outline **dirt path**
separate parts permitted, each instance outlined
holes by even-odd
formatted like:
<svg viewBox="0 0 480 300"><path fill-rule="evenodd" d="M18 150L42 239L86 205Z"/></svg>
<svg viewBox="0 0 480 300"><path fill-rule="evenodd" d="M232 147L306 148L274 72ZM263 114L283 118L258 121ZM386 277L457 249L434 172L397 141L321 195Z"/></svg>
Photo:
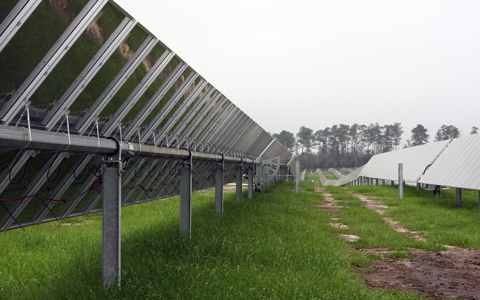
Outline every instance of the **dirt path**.
<svg viewBox="0 0 480 300"><path fill-rule="evenodd" d="M358 198L363 202L365 207L369 209L373 210L382 216L384 221L398 232L404 233L407 237L411 237L421 241L425 241L427 240L416 232L407 230L403 225L396 222L391 219L393 218L383 216L384 215L387 210L392 209L385 205L375 197L368 197L360 194L352 193L352 195Z"/></svg>
<svg viewBox="0 0 480 300"><path fill-rule="evenodd" d="M430 299L457 299L480 300L480 250L475 250L446 246L447 251L428 253L416 249L410 253L411 258L403 259L384 258L380 261L372 264L365 268L359 268L358 271L363 274L366 284L372 288L386 290L398 290L406 292L415 292ZM361 200L367 208L371 209L383 216L389 208L378 199L357 194L352 194ZM324 204L316 208L329 210L333 220L339 221L338 207L332 205L341 201L332 200L332 195L324 193L324 190L317 190L325 196ZM402 225L388 217L383 217L386 223L399 232L403 233L408 237L412 237L423 241L427 240L416 232L409 231ZM353 249L351 250L369 253L373 253L382 255L391 252L386 248L377 248L373 249ZM345 228L343 223L328 223L329 225L341 228ZM359 238L350 239L345 235L337 235L341 238L353 241Z"/></svg>
<svg viewBox="0 0 480 300"><path fill-rule="evenodd" d="M408 259L395 259L385 258L378 262L372 264L366 269L359 270L363 273L367 286L378 289L408 291L414 291L426 297L433 299L480 299L480 251L460 248L452 248L447 251L432 253L412 253L412 257Z"/></svg>

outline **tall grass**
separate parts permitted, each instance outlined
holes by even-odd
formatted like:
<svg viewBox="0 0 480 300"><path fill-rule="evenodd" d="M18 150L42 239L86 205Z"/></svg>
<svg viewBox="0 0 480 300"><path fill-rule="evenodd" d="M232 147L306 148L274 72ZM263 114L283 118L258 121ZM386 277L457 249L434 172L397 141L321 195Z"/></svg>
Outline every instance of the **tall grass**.
<svg viewBox="0 0 480 300"><path fill-rule="evenodd" d="M381 292L367 288L352 267L366 265L372 258L349 251L346 244L336 238L333 228L325 224L330 220L327 212L314 209L311 205L319 203L319 193L306 191L295 195L292 182L282 182L260 194L256 194L253 200L245 199L241 207L235 203L235 194L225 194L224 216L215 216L213 194L194 194L192 206L192 232L190 236L179 233L179 200L175 198L124 207L122 211L122 280L121 289L114 288L104 291L101 282L101 215L94 214L64 221L43 224L39 226L6 232L0 236L1 253L0 260L0 298L13 299L239 299L419 299L409 294Z"/></svg>

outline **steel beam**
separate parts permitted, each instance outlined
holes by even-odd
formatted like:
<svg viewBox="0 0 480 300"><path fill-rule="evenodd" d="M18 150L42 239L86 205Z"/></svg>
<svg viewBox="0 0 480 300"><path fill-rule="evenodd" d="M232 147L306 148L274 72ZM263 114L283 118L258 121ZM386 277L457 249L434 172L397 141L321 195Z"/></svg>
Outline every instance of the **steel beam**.
<svg viewBox="0 0 480 300"><path fill-rule="evenodd" d="M186 118L179 121L186 111L192 106L193 102L197 97L205 86L208 85L206 81L201 80L199 83L183 102L181 107L179 107L166 123L162 129L162 133L157 136L157 141L160 141L167 136L168 133L172 132L172 128L175 127L174 134L180 134L184 125L185 127L189 121L195 116L191 113L186 116ZM210 87L200 99L194 104L191 112L198 111L200 105L213 93L214 89L213 87Z"/></svg>
<svg viewBox="0 0 480 300"><path fill-rule="evenodd" d="M45 182L48 178L48 174L56 169L60 164L69 154L64 152L60 153L57 152L52 155L35 177L30 183L27 188L22 194L20 198L25 199L32 195L35 195ZM0 231L7 231L15 220L30 202L32 200L22 203L13 203L11 207L9 208L10 214L4 216L0 222Z"/></svg>
<svg viewBox="0 0 480 300"><path fill-rule="evenodd" d="M207 84L207 81L201 80L183 102L181 106L177 109L169 119L162 129L162 132L158 138L159 141L163 139L171 130L178 122L181 117L190 106L200 93Z"/></svg>
<svg viewBox="0 0 480 300"><path fill-rule="evenodd" d="M214 115L216 111L218 111L226 100L224 97L220 99L221 95L219 92L215 92L213 98L206 104L204 108L201 112L198 117L196 117L188 127L184 128L188 123L183 124L185 125L180 126L180 131L185 135L181 139L179 144L183 144L186 140L188 136L194 138L192 134L203 121ZM197 113L195 112L194 116ZM214 108L214 104L216 104L215 106Z"/></svg>
<svg viewBox="0 0 480 300"><path fill-rule="evenodd" d="M136 87L131 93L127 99L122 104L115 114L111 117L109 122L103 126L102 131L103 136L110 136L118 127L122 121L155 80L157 79L159 75L173 58L175 54L166 50L162 55L156 62Z"/></svg>
<svg viewBox="0 0 480 300"><path fill-rule="evenodd" d="M0 111L0 120L7 125L11 123L16 116L23 108L29 99L43 82L53 69L63 57L89 25L107 2L107 0L90 0L81 11L37 66L23 83L15 92L10 100L5 103Z"/></svg>
<svg viewBox="0 0 480 300"><path fill-rule="evenodd" d="M0 53L8 43L33 12L36 8L41 2L41 0L20 0L14 8L0 25Z"/></svg>
<svg viewBox="0 0 480 300"><path fill-rule="evenodd" d="M145 120L150 114L162 99L168 91L180 77L187 68L189 66L181 62L175 67L175 68L172 72L159 88L148 102L142 109L141 111L134 119L126 129L124 133L124 139L129 140L137 131Z"/></svg>
<svg viewBox="0 0 480 300"><path fill-rule="evenodd" d="M75 127L82 135L90 127L101 112L118 91L147 56L157 43L156 39L150 36L148 36L134 54L127 62L116 76L91 107L79 119L75 125Z"/></svg>
<svg viewBox="0 0 480 300"><path fill-rule="evenodd" d="M45 116L42 121L45 126L51 130L65 114L65 113L109 58L118 48L138 22L125 17L120 24L103 45L72 84L57 102L53 106L53 107Z"/></svg>
<svg viewBox="0 0 480 300"><path fill-rule="evenodd" d="M175 106L180 100L183 95L187 93L190 86L194 84L195 80L198 76L198 74L191 72L187 78L175 92L165 105L164 105L160 111L142 133L140 143L145 143L151 136L159 126L161 123L174 108Z"/></svg>

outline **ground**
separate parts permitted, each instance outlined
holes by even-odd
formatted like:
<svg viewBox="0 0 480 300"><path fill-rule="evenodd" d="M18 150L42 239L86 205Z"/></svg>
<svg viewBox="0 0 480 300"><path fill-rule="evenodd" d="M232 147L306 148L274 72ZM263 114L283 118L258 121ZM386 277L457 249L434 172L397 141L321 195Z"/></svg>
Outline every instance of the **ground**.
<svg viewBox="0 0 480 300"><path fill-rule="evenodd" d="M414 291L426 297L433 299L480 299L480 251L453 247L449 247L448 251L431 253L412 252L412 258L406 259L397 259L385 258L378 262L372 264L366 269L361 269L367 285L374 288L393 290L410 291Z"/></svg>
<svg viewBox="0 0 480 300"><path fill-rule="evenodd" d="M480 250L465 249L446 245L447 251L430 253L414 248L410 253L410 258L383 258L379 262L373 263L366 268L356 268L362 274L366 284L373 288L387 290L398 290L406 292L414 292L431 299L466 299L471 300L476 299L480 300ZM323 188L315 189L323 194L325 198L322 205L314 205L315 208L329 210L333 223L327 224L340 228L347 228L344 224L337 222L340 220L338 212L339 207L334 205L340 201L334 200L330 194L324 192ZM388 207L382 204L381 200L357 194L353 195L363 201L365 206L382 215ZM402 225L387 217L383 217L386 223L399 232L419 240L426 240L416 232L409 231ZM356 251L383 255L389 253L388 248L363 249L355 248L351 251ZM338 234L338 237L352 242L360 238L354 235Z"/></svg>

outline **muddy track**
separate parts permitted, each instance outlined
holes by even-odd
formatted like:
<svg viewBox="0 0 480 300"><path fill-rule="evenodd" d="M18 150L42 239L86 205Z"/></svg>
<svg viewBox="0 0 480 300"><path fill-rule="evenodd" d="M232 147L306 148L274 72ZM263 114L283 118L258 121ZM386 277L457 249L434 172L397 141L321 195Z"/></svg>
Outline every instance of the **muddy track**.
<svg viewBox="0 0 480 300"><path fill-rule="evenodd" d="M431 299L457 299L480 300L480 250L475 250L446 246L447 251L429 253L416 249L410 252L411 258L405 259L384 258L378 262L372 264L365 268L357 268L358 272L362 273L366 284L372 288L386 290L397 290L407 292L414 292ZM328 210L334 221L340 220L338 212L339 207L332 205L341 201L334 200L330 194L325 193L323 189L318 189L325 197L322 205L315 206L315 208ZM383 216L389 207L383 204L379 198L369 197L357 194L351 194L363 201L366 207L375 211ZM411 231L389 217L383 217L385 222L399 232L404 233L406 237L411 237L418 240L427 241L419 233ZM391 252L386 248L364 249L354 247L352 251L384 255ZM355 241L360 237L342 234L337 234L338 237L350 241ZM343 228L347 225L336 223L327 223L333 227Z"/></svg>

